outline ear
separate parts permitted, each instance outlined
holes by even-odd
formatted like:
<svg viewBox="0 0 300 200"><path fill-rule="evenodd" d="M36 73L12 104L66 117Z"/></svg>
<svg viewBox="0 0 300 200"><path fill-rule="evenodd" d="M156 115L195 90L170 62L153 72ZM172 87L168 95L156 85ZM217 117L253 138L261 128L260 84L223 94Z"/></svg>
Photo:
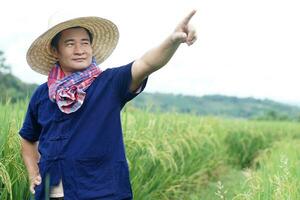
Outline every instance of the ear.
<svg viewBox="0 0 300 200"><path fill-rule="evenodd" d="M56 48L52 47L51 48L51 52L56 59L58 58L58 50Z"/></svg>

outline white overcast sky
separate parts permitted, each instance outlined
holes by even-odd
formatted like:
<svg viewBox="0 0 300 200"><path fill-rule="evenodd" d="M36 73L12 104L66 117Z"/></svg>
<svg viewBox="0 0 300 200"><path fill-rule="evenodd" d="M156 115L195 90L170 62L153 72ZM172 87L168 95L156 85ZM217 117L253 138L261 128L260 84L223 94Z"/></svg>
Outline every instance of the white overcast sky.
<svg viewBox="0 0 300 200"><path fill-rule="evenodd" d="M219 94L242 97L266 98L286 102L300 103L300 97L300 58L300 0L294 0L146 0L109 0L105 1L99 0L70 1L54 0L39 1L29 0L24 1L10 0L1 3L0 22L1 26L0 37L0 50L4 50L7 63L12 66L13 73L26 82L42 83L46 81L46 76L40 75L30 69L26 62L25 54L32 41L47 29L49 16L59 10L71 10L92 15L108 18L118 25L120 33L120 38L118 46L111 56L101 66L106 67L115 67L130 62L161 42L171 33L179 21L194 8L198 10L191 22L196 28L198 33L198 41L192 46L182 45L168 64L162 69L150 76L146 91L151 92L162 92L193 95Z"/></svg>

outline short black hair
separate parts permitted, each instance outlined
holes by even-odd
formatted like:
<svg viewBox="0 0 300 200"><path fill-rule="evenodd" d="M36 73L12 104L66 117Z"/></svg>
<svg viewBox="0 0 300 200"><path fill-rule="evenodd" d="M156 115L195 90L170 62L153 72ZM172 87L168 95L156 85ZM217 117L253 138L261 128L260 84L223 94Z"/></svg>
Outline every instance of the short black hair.
<svg viewBox="0 0 300 200"><path fill-rule="evenodd" d="M60 32L56 34L51 41L51 47L57 50L58 50L58 44L61 37L61 32ZM83 27L77 26L73 27L67 29L77 28L81 28L85 29L89 36L90 42L92 45L93 37L93 36L89 30ZM65 30L67 30L66 28Z"/></svg>

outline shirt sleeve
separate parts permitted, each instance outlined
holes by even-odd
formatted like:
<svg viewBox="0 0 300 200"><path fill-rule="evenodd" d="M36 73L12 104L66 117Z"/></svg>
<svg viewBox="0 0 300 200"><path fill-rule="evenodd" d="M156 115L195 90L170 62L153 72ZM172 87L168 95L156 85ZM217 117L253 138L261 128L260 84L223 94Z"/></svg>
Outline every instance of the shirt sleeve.
<svg viewBox="0 0 300 200"><path fill-rule="evenodd" d="M137 90L133 92L130 91L130 86L132 79L132 75L131 70L133 62L129 63L129 64L116 68L116 72L114 75L114 86L118 93L122 103L124 104L129 101L131 100L143 91L146 86L148 78L148 77L144 80L143 81Z"/></svg>
<svg viewBox="0 0 300 200"><path fill-rule="evenodd" d="M28 107L23 124L23 125L19 132L20 136L25 139L32 142L38 141L40 134L41 130L41 126L38 123L37 116L38 118L37 109L38 111L37 102L37 92L36 90L30 101Z"/></svg>

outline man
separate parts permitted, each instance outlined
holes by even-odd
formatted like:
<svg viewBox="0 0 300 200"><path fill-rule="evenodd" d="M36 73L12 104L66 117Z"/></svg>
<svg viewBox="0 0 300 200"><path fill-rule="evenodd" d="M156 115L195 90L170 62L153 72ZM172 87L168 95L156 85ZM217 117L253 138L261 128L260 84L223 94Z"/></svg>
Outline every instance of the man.
<svg viewBox="0 0 300 200"><path fill-rule="evenodd" d="M27 53L27 61L31 68L40 73L48 75L48 81L37 88L30 101L22 129L20 130L23 159L29 174L30 184L30 191L35 194L35 200L45 199L47 195L47 182L50 187L50 195L51 199L81 200L85 199L118 200L132 199L132 192L130 183L128 166L126 160L121 127L120 112L124 105L142 91L146 84L147 78L150 74L164 66L171 58L181 43L193 44L196 40L196 32L188 23L196 11L192 11L179 24L171 35L164 40L160 45L148 51L140 58L126 65L102 71L97 65L104 61L112 52L117 44L119 34L116 26L109 20L97 17L82 17L63 21L53 26L33 42Z"/></svg>

